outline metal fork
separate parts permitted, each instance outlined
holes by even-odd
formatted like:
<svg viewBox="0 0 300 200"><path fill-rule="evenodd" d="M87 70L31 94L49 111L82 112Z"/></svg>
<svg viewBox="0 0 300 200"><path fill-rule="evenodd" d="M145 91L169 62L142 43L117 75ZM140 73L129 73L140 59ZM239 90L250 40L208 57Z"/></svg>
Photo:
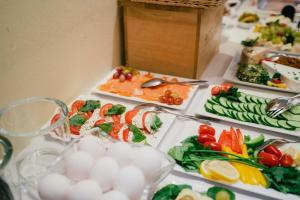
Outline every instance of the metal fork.
<svg viewBox="0 0 300 200"><path fill-rule="evenodd" d="M255 150L260 151L267 147L268 146L272 144L278 143L279 144L294 143L300 143L300 141L292 141L284 139L269 139L265 141L262 145L258 146Z"/></svg>
<svg viewBox="0 0 300 200"><path fill-rule="evenodd" d="M269 117L273 118L277 117L277 116L291 108L292 106L300 104L298 103L300 102L296 103L295 100L298 97L300 97L300 94L299 94L292 97L279 97L272 100L268 104L266 110Z"/></svg>
<svg viewBox="0 0 300 200"><path fill-rule="evenodd" d="M187 119L196 121L209 125L211 125L211 122L207 120L203 119L200 118L202 117L196 117L191 115L187 115L177 114L178 113L171 112L163 107L153 103L143 103L133 107L136 109L147 109L151 111L152 112L161 113L165 113L174 115L179 118L183 119Z"/></svg>

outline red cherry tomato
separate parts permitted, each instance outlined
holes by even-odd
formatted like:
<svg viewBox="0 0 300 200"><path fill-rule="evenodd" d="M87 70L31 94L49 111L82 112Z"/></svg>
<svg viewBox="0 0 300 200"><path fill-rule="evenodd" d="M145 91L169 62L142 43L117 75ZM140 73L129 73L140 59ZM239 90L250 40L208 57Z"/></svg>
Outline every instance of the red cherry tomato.
<svg viewBox="0 0 300 200"><path fill-rule="evenodd" d="M172 91L170 90L166 90L164 96L170 97L172 93Z"/></svg>
<svg viewBox="0 0 300 200"><path fill-rule="evenodd" d="M113 105L114 104L109 103L104 105L101 107L101 108L99 113L100 117L104 117L106 113Z"/></svg>
<svg viewBox="0 0 300 200"><path fill-rule="evenodd" d="M265 152L276 155L278 158L281 158L282 154L280 150L276 147L274 145L271 145L267 146L264 150Z"/></svg>
<svg viewBox="0 0 300 200"><path fill-rule="evenodd" d="M51 120L50 124L52 125L53 124L59 120L60 118L60 114L58 113L59 114L55 114Z"/></svg>
<svg viewBox="0 0 300 200"><path fill-rule="evenodd" d="M284 167L288 167L292 166L293 162L293 158L289 155L288 154L284 154L281 159L280 161L280 165Z"/></svg>
<svg viewBox="0 0 300 200"><path fill-rule="evenodd" d="M264 165L270 167L278 166L279 164L279 159L276 155L272 154L271 154L263 151L258 154L259 162Z"/></svg>
<svg viewBox="0 0 300 200"><path fill-rule="evenodd" d="M222 91L226 92L227 93L232 86L233 88L233 84L229 83L223 83L221 86Z"/></svg>
<svg viewBox="0 0 300 200"><path fill-rule="evenodd" d="M71 113L79 112L78 111L83 105L85 105L85 101L83 100L76 100L71 106Z"/></svg>
<svg viewBox="0 0 300 200"><path fill-rule="evenodd" d="M276 78L272 78L272 82L276 84L279 84L283 82L281 80Z"/></svg>
<svg viewBox="0 0 300 200"><path fill-rule="evenodd" d="M183 101L184 100L180 97L176 97L178 98L175 98L174 103L176 105L181 105Z"/></svg>
<svg viewBox="0 0 300 200"><path fill-rule="evenodd" d="M206 148L209 148L211 143L212 143L210 140L209 142L206 142L202 145Z"/></svg>
<svg viewBox="0 0 300 200"><path fill-rule="evenodd" d="M215 129L212 127L208 125L200 125L198 129L198 133L201 134L208 134L214 136L215 134Z"/></svg>
<svg viewBox="0 0 300 200"><path fill-rule="evenodd" d="M211 149L211 150L218 151L222 151L222 145L216 142L211 142L213 143L209 143L211 144L209 145Z"/></svg>
<svg viewBox="0 0 300 200"><path fill-rule="evenodd" d="M203 144L207 142L215 142L216 140L213 135L206 134L202 134L198 136L198 142Z"/></svg>
<svg viewBox="0 0 300 200"><path fill-rule="evenodd" d="M78 126L72 126L71 124L70 128L70 132L75 135L79 135L80 133L79 134L80 127Z"/></svg>
<svg viewBox="0 0 300 200"><path fill-rule="evenodd" d="M165 96L160 96L159 98L159 102L163 103L167 103L167 97Z"/></svg>
<svg viewBox="0 0 300 200"><path fill-rule="evenodd" d="M172 96L168 96L170 97L167 97L167 104L170 105L174 105L174 98Z"/></svg>
<svg viewBox="0 0 300 200"><path fill-rule="evenodd" d="M215 86L211 89L211 93L214 97L215 96L219 95L221 91L221 87L217 86Z"/></svg>

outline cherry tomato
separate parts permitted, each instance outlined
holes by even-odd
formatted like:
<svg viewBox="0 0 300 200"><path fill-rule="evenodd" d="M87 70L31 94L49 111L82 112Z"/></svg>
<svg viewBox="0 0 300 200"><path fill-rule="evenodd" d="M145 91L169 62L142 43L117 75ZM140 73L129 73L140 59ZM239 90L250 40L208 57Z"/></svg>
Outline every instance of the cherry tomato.
<svg viewBox="0 0 300 200"><path fill-rule="evenodd" d="M215 142L216 140L214 136L212 135L206 134L202 134L198 136L198 142L203 144L207 142Z"/></svg>
<svg viewBox="0 0 300 200"><path fill-rule="evenodd" d="M53 124L59 120L60 118L60 114L58 113L59 114L55 114L51 120L50 124L52 125Z"/></svg>
<svg viewBox="0 0 300 200"><path fill-rule="evenodd" d="M72 126L71 124L70 128L70 132L75 135L79 135L80 133L79 134L80 127L78 126Z"/></svg>
<svg viewBox="0 0 300 200"><path fill-rule="evenodd" d="M104 117L106 113L113 105L114 104L109 103L104 105L101 107L101 108L99 113L100 117Z"/></svg>
<svg viewBox="0 0 300 200"><path fill-rule="evenodd" d="M288 154L284 154L281 159L280 161L280 165L284 167L288 167L292 166L293 162L293 158L289 155Z"/></svg>
<svg viewBox="0 0 300 200"><path fill-rule="evenodd" d="M281 158L282 154L280 150L276 147L274 145L271 145L267 146L264 150L265 152L276 155L278 158Z"/></svg>
<svg viewBox="0 0 300 200"><path fill-rule="evenodd" d="M214 136L215 134L215 129L212 127L208 125L200 125L198 129L198 133L201 134L208 134Z"/></svg>
<svg viewBox="0 0 300 200"><path fill-rule="evenodd" d="M85 101L83 100L77 100L72 104L71 108L71 112L73 113L78 112L79 109L84 105L85 105Z"/></svg>
<svg viewBox="0 0 300 200"><path fill-rule="evenodd" d="M279 159L276 155L272 154L271 154L263 151L258 154L259 162L264 165L270 167L278 166L279 164Z"/></svg>
<svg viewBox="0 0 300 200"><path fill-rule="evenodd" d="M176 97L178 98L175 98L174 103L176 105L181 105L183 101L184 100L180 97Z"/></svg>
<svg viewBox="0 0 300 200"><path fill-rule="evenodd" d="M276 84L279 84L283 82L281 80L276 78L272 78L272 82Z"/></svg>
<svg viewBox="0 0 300 200"><path fill-rule="evenodd" d="M233 88L233 84L229 83L223 83L221 86L222 91L226 92L227 93L232 86Z"/></svg>
<svg viewBox="0 0 300 200"><path fill-rule="evenodd" d="M172 91L170 90L166 90L164 94L165 96L170 97L172 93Z"/></svg>
<svg viewBox="0 0 300 200"><path fill-rule="evenodd" d="M167 104L170 105L174 105L174 98L170 96L168 97L167 98Z"/></svg>
<svg viewBox="0 0 300 200"><path fill-rule="evenodd" d="M159 98L159 102L163 103L167 103L167 99L169 99L165 96L160 96Z"/></svg>
<svg viewBox="0 0 300 200"><path fill-rule="evenodd" d="M214 96L216 96L220 94L221 90L222 89L218 86L214 86L211 90L211 94Z"/></svg>
<svg viewBox="0 0 300 200"><path fill-rule="evenodd" d="M96 121L94 125L95 126L97 126L106 122L105 121L104 119L100 119Z"/></svg>
<svg viewBox="0 0 300 200"><path fill-rule="evenodd" d="M130 80L129 81L131 80L133 76L132 73L127 73L126 75L125 73L126 80Z"/></svg>
<svg viewBox="0 0 300 200"><path fill-rule="evenodd" d="M117 70L113 75L113 79L118 79L120 75L120 74Z"/></svg>
<svg viewBox="0 0 300 200"><path fill-rule="evenodd" d="M206 142L202 145L206 148L209 148L211 143L212 143L210 140L209 142Z"/></svg>
<svg viewBox="0 0 300 200"><path fill-rule="evenodd" d="M216 142L211 142L213 143L209 143L211 144L209 145L211 150L218 151L222 151L222 145Z"/></svg>

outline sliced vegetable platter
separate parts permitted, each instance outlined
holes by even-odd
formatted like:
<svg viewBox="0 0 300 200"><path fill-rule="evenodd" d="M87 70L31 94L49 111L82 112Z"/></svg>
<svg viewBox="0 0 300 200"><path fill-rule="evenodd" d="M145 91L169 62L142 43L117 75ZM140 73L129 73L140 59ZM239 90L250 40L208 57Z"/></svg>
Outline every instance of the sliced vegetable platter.
<svg viewBox="0 0 300 200"><path fill-rule="evenodd" d="M273 87L261 84L252 83L244 81L239 80L237 77L237 72L239 68L239 63L241 52L238 52L233 58L226 71L223 76L223 78L227 81L238 84L247 86L265 89L283 92L296 93L298 93L300 89L298 90L294 90L287 88L288 89ZM287 85L288 86L289 86L288 82Z"/></svg>
<svg viewBox="0 0 300 200"><path fill-rule="evenodd" d="M287 194L283 193L271 188L266 189L260 185L254 185L246 184L239 180L236 182L232 182L224 181L220 178L216 178L213 176L209 179L198 172L201 172L200 165L198 170L186 170L178 164L174 168L175 171L185 174L194 176L207 181L217 182L223 187L229 186L233 188L242 190L252 193L252 195L259 195L261 199L266 199L270 198L275 199L285 199L289 200L300 199L300 196L292 194ZM173 155L172 157L180 156L182 152L178 151L174 151L174 147L179 146L183 144L182 142L188 138L198 135L199 123L191 121L187 122L183 122L181 126L179 125L169 131L171 133L167 135L164 141L159 148L163 151ZM216 123L212 123L212 127L214 127L215 131L215 138L219 138L222 131L230 129L230 127ZM241 129L242 135L256 139L262 134L260 133L254 132L248 129ZM287 149L288 147L292 147L300 151L300 146L295 144L290 144L280 147L283 149ZM265 134L264 134L264 140L277 137ZM280 173L275 175L279 179L281 175ZM211 146L211 150L215 147ZM193 160L198 158L190 158ZM282 168L281 166L278 168ZM173 136L176 135L176 137Z"/></svg>
<svg viewBox="0 0 300 200"><path fill-rule="evenodd" d="M163 113L156 114L156 113L147 112L147 110L139 110L134 109L134 104L129 103L124 101L124 103L117 100L106 98L100 98L95 95L81 95L69 105L69 121L71 137L75 138L87 131L97 127L104 132L106 132L108 136L113 137L118 140L136 143L143 143L148 144L154 147L158 146L173 123L175 118L174 116ZM53 137L58 137L54 134L52 134ZM100 116L105 112L104 116ZM55 119L55 114L52 119ZM154 124L158 127L153 127Z"/></svg>
<svg viewBox="0 0 300 200"><path fill-rule="evenodd" d="M265 111L267 103L272 99L279 97L278 95L265 93L257 91L237 88L237 92L240 92L239 96L236 102L227 96L221 97L214 96L210 93L214 87L219 85L212 85L203 93L202 101L199 105L199 110L195 111L199 114L209 117L235 123L263 129L293 136L300 137L300 113L299 106L297 106L291 110L274 119L267 116Z"/></svg>
<svg viewBox="0 0 300 200"><path fill-rule="evenodd" d="M92 91L95 94L100 94L127 100L130 100L143 103L153 103L166 107L173 108L171 109L185 110L190 103L197 90L198 86L191 86L187 99L183 100L182 104L178 105L169 105L165 103L162 103L158 101L151 101L136 97L132 96L126 96L120 95L116 93L113 93L101 90L98 87L108 82L113 76L116 70L112 70L107 76L102 79ZM151 73L154 77L158 78L162 78L166 77L171 79L175 78L179 81L187 81L192 80L194 79L190 79L179 77L168 75L159 74L155 73ZM150 73L149 72L143 71L139 71L141 75L146 74ZM141 88L135 88L138 90Z"/></svg>

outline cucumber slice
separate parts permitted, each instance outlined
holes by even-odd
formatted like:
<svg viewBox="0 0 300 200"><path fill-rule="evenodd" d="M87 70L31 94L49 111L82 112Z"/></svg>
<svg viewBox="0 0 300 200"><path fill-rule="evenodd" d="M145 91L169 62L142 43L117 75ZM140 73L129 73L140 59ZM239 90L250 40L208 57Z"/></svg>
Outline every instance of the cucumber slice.
<svg viewBox="0 0 300 200"><path fill-rule="evenodd" d="M247 104L247 106L249 110L249 112L254 113L255 113L255 108L256 104L254 103L251 103Z"/></svg>
<svg viewBox="0 0 300 200"><path fill-rule="evenodd" d="M233 102L229 100L228 99L226 103L228 107L228 108L233 109L234 109L232 105Z"/></svg>
<svg viewBox="0 0 300 200"><path fill-rule="evenodd" d="M289 123L288 125L286 120L285 120L278 120L278 122L279 126L285 129L290 130L294 130L295 128L296 127L290 126Z"/></svg>
<svg viewBox="0 0 300 200"><path fill-rule="evenodd" d="M300 106L299 105L297 106L293 106L289 111L293 114L300 115Z"/></svg>
<svg viewBox="0 0 300 200"><path fill-rule="evenodd" d="M207 112L213 112L213 105L215 104L212 104L207 101L205 104L205 108Z"/></svg>
<svg viewBox="0 0 300 200"><path fill-rule="evenodd" d="M233 117L233 119L237 119L238 121L238 112L234 110L231 110L231 113Z"/></svg>
<svg viewBox="0 0 300 200"><path fill-rule="evenodd" d="M237 114L238 120L242 121L247 122L246 118L244 117L242 112L238 112Z"/></svg>
<svg viewBox="0 0 300 200"><path fill-rule="evenodd" d="M212 108L214 112L222 116L225 116L224 108L222 106L218 105L213 105Z"/></svg>
<svg viewBox="0 0 300 200"><path fill-rule="evenodd" d="M261 104L265 104L265 98L259 97L258 100L259 103Z"/></svg>
<svg viewBox="0 0 300 200"><path fill-rule="evenodd" d="M255 114L248 112L248 114L247 112L248 116L251 120L251 122L255 123L256 121L254 117Z"/></svg>
<svg viewBox="0 0 300 200"><path fill-rule="evenodd" d="M219 103L211 99L209 99L206 101L214 105L220 104Z"/></svg>
<svg viewBox="0 0 300 200"><path fill-rule="evenodd" d="M300 122L300 115L296 115L291 113L292 112L286 111L280 115L282 116L282 117L289 121L296 121Z"/></svg>
<svg viewBox="0 0 300 200"><path fill-rule="evenodd" d="M235 102L233 102L232 105L234 110L238 111L242 111L243 110L239 107L239 103Z"/></svg>
<svg viewBox="0 0 300 200"><path fill-rule="evenodd" d="M257 123L261 124L263 121L261 119L260 115L254 114L255 123Z"/></svg>
<svg viewBox="0 0 300 200"><path fill-rule="evenodd" d="M245 96L241 96L238 98L240 102L245 103L247 103Z"/></svg>
<svg viewBox="0 0 300 200"><path fill-rule="evenodd" d="M251 95L247 95L246 98L247 102L251 103L252 102L251 97Z"/></svg>
<svg viewBox="0 0 300 200"><path fill-rule="evenodd" d="M287 121L287 124L298 129L299 127L300 129L300 122L298 121Z"/></svg>
<svg viewBox="0 0 300 200"><path fill-rule="evenodd" d="M264 123L265 125L270 126L272 126L267 122L266 117L267 116L263 115L262 114L261 119Z"/></svg>
<svg viewBox="0 0 300 200"><path fill-rule="evenodd" d="M267 104L273 99L268 98L265 98L265 103Z"/></svg>
<svg viewBox="0 0 300 200"><path fill-rule="evenodd" d="M251 99L253 103L260 104L258 100L258 97L254 96L251 96Z"/></svg>
<svg viewBox="0 0 300 200"><path fill-rule="evenodd" d="M247 111L246 104L247 103L239 103L239 106L243 112L246 112Z"/></svg>
<svg viewBox="0 0 300 200"><path fill-rule="evenodd" d="M279 128L278 120L276 119L271 118L267 116L265 116L265 119L268 124L270 124L270 126L271 126Z"/></svg>
<svg viewBox="0 0 300 200"><path fill-rule="evenodd" d="M252 122L252 119L248 116L248 112L243 112L243 115L247 122Z"/></svg>
<svg viewBox="0 0 300 200"><path fill-rule="evenodd" d="M212 96L211 99L216 102L218 102L218 98L216 96Z"/></svg>
<svg viewBox="0 0 300 200"><path fill-rule="evenodd" d="M226 108L228 108L228 106L226 102L227 102L227 99L224 97L220 97L219 99L219 103L222 104L220 105Z"/></svg>
<svg viewBox="0 0 300 200"><path fill-rule="evenodd" d="M262 115L260 108L260 105L256 105L255 108L255 113L259 115Z"/></svg>
<svg viewBox="0 0 300 200"><path fill-rule="evenodd" d="M233 118L232 113L231 115L230 109L225 109L223 110L226 116L230 118Z"/></svg>
<svg viewBox="0 0 300 200"><path fill-rule="evenodd" d="M260 110L262 114L263 115L267 115L266 108L267 108L267 104L264 104L264 103L260 105Z"/></svg>

